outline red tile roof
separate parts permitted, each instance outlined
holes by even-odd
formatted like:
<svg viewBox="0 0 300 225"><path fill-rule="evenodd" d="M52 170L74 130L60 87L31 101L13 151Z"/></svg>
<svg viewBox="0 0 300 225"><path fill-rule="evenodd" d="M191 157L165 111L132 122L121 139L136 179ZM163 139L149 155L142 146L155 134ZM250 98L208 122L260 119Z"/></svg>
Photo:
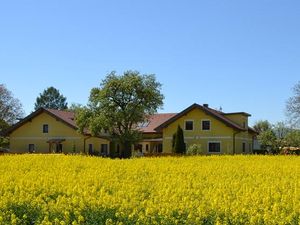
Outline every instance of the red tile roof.
<svg viewBox="0 0 300 225"><path fill-rule="evenodd" d="M58 118L61 119L61 120L69 125L70 125L75 128L78 128L75 122L74 117L75 119L75 114L74 112L66 111L51 109L45 109L45 111L46 111Z"/></svg>
<svg viewBox="0 0 300 225"><path fill-rule="evenodd" d="M161 132L163 128L173 122L193 109L198 108L213 116L217 119L223 122L229 126L235 129L243 131L246 130L231 120L224 116L226 114L222 112L206 107L196 104L191 105L191 106L179 113L161 113L155 114L149 117L147 121L139 125L139 130L145 133L154 133ZM79 129L74 119L75 115L75 112L64 111L52 109L40 108L40 109L32 113L28 116L13 126L4 133L8 134L24 124L25 123L43 112L45 112L69 126L75 129ZM249 132L255 132L253 129L249 127ZM85 134L90 134L87 130Z"/></svg>
<svg viewBox="0 0 300 225"><path fill-rule="evenodd" d="M149 117L147 121L141 125L140 124L139 128L143 133L158 133L154 129L163 123L176 115L178 113L158 113L160 114L155 114Z"/></svg>
<svg viewBox="0 0 300 225"><path fill-rule="evenodd" d="M237 130L241 131L245 131L246 129L237 124L231 120L224 116L225 114L219 111L212 109L207 106L202 106L198 104L195 103L181 112L174 116L157 127L154 129L159 132L161 132L162 129L167 126L171 123L175 121L179 118L186 114L192 110L196 108L202 110L207 113L229 126Z"/></svg>

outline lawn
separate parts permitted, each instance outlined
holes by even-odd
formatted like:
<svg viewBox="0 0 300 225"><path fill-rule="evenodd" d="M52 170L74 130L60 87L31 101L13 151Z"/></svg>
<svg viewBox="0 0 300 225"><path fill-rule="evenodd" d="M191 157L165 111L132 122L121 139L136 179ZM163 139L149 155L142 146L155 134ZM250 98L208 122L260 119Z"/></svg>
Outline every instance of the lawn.
<svg viewBox="0 0 300 225"><path fill-rule="evenodd" d="M82 156L48 155L2 155L0 159L0 224L300 224L300 157L294 156L220 156L147 158L124 160L116 160Z"/></svg>

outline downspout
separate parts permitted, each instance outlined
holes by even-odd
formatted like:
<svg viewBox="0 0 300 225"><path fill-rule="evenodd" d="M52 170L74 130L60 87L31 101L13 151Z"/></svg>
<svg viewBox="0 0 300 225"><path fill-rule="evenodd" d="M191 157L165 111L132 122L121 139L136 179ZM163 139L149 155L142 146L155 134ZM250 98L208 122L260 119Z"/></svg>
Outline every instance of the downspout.
<svg viewBox="0 0 300 225"><path fill-rule="evenodd" d="M238 132L234 132L233 135L233 154L237 153L236 152L236 135L242 131L236 131Z"/></svg>
<svg viewBox="0 0 300 225"><path fill-rule="evenodd" d="M88 137L84 137L84 152L86 155L86 140L92 137L90 136L86 136Z"/></svg>

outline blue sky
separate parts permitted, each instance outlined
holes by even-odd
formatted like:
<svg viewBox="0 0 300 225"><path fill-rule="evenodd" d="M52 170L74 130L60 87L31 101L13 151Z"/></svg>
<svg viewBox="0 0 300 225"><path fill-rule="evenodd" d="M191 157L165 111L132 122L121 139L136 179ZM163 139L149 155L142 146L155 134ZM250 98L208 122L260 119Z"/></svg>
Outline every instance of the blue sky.
<svg viewBox="0 0 300 225"><path fill-rule="evenodd" d="M59 89L69 102L86 104L91 88L97 86L107 73L114 70L120 73L130 69L149 74L156 74L157 80L163 84L162 92L165 96L164 107L160 112L178 112L193 103L209 103L212 108L222 107L224 111L245 111L252 114L251 123L261 119L267 119L273 122L285 120L284 110L286 101L292 94L291 89L300 79L300 1L255 0L249 1L236 0L226 1L220 0L204 1L200 0L190 1L172 1L168 0L134 1L88 1L63 1L59 0L43 1L24 0L20 1L0 1L0 83L4 83L22 103L27 114L33 110L35 99L46 87L53 86Z"/></svg>

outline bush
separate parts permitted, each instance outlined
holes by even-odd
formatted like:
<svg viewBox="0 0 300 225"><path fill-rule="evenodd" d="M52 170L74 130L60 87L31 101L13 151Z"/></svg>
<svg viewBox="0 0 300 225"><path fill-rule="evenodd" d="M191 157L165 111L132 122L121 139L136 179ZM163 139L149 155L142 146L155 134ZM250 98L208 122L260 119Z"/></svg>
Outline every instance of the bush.
<svg viewBox="0 0 300 225"><path fill-rule="evenodd" d="M200 144L194 144L190 146L189 146L187 151L186 154L189 155L199 155L203 154L202 147Z"/></svg>

